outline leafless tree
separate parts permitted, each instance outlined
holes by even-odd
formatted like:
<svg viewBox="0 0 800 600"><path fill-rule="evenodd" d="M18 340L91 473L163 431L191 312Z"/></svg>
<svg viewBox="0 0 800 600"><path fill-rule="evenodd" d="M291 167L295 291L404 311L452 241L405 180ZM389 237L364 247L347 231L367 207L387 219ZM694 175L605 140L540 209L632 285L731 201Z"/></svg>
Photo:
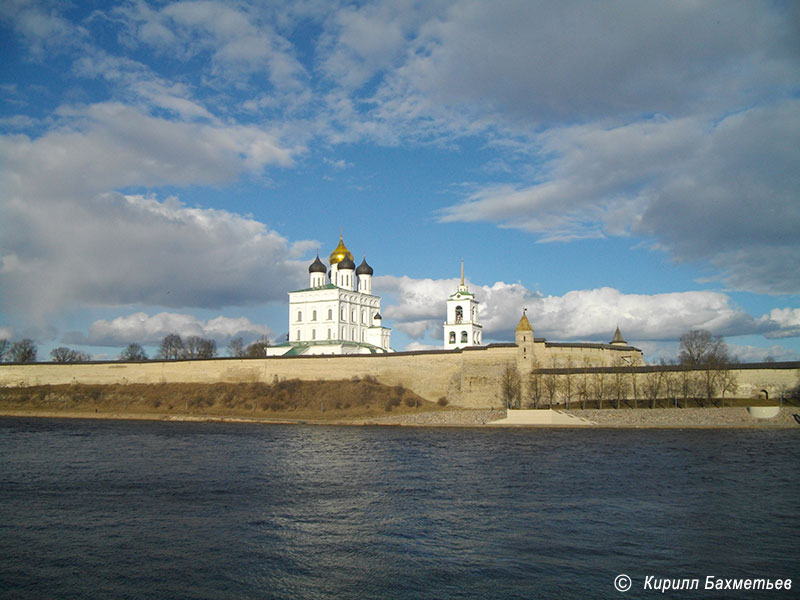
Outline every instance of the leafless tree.
<svg viewBox="0 0 800 600"><path fill-rule="evenodd" d="M712 335L709 331L701 329L694 329L682 335L680 339L679 363L692 368L715 367L725 366L732 360L727 345L722 337Z"/></svg>
<svg viewBox="0 0 800 600"><path fill-rule="evenodd" d="M50 355L53 361L57 363L65 363L86 362L92 359L90 355L84 352L73 350L66 347L58 347L51 350Z"/></svg>
<svg viewBox="0 0 800 600"><path fill-rule="evenodd" d="M664 379L664 373L663 369L659 368L645 374L644 381L644 392L650 400L650 407L651 409L655 408L657 399L658 399Z"/></svg>
<svg viewBox="0 0 800 600"><path fill-rule="evenodd" d="M258 340L254 342L247 346L246 352L246 356L252 358L262 358L266 357L266 348L270 346L270 341L265 337L263 337Z"/></svg>
<svg viewBox="0 0 800 600"><path fill-rule="evenodd" d="M607 373L602 370L598 370L593 374L592 381L592 391L594 396L597 401L599 410L603 408L603 401L607 393L608 381Z"/></svg>
<svg viewBox="0 0 800 600"><path fill-rule="evenodd" d="M538 361L534 358L531 370L528 376L528 406L534 408L539 408L540 403L544 390L543 382Z"/></svg>
<svg viewBox="0 0 800 600"><path fill-rule="evenodd" d="M725 405L725 393L735 393L738 387L738 380L735 371L728 369L722 369L718 371L718 376L719 388L721 392L722 404Z"/></svg>
<svg viewBox="0 0 800 600"><path fill-rule="evenodd" d="M160 345L158 357L165 360L173 360L183 358L185 354L184 342L178 334L169 334L164 337Z"/></svg>
<svg viewBox="0 0 800 600"><path fill-rule="evenodd" d="M120 353L119 358L120 361L131 362L139 362L148 360L147 354L139 343L131 343Z"/></svg>
<svg viewBox="0 0 800 600"><path fill-rule="evenodd" d="M29 338L26 338L13 343L7 353L8 361L13 362L24 363L35 362L37 358L37 348L33 341Z"/></svg>
<svg viewBox="0 0 800 600"><path fill-rule="evenodd" d="M521 384L519 372L515 365L508 363L505 368L501 377L500 383L501 391L501 397L507 408L515 409L520 407L520 398Z"/></svg>
<svg viewBox="0 0 800 600"><path fill-rule="evenodd" d="M242 358L247 356L243 339L242 337L232 338L228 345L228 355L232 357Z"/></svg>
<svg viewBox="0 0 800 600"><path fill-rule="evenodd" d="M548 408L552 408L554 401L559 390L559 385L558 376L553 372L542 374L542 379L545 392L548 399ZM552 357L551 362L552 368L556 368L556 359Z"/></svg>

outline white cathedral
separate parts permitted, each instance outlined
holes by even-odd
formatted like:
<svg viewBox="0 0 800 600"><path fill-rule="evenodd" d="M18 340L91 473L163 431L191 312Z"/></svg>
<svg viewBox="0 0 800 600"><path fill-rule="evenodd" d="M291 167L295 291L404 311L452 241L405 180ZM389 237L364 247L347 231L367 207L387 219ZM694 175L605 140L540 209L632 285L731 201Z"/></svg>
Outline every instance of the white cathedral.
<svg viewBox="0 0 800 600"><path fill-rule="evenodd" d="M390 345L391 330L383 326L380 311L381 298L372 294L372 277L374 272L364 259L356 269L353 257L340 236L339 244L329 256L330 271L318 256L309 267L309 287L289 292L289 336L286 343L267 348L267 356L286 356L336 354L371 354L392 352Z"/></svg>
<svg viewBox="0 0 800 600"><path fill-rule="evenodd" d="M289 333L286 343L265 348L267 356L333 355L355 354L380 354L394 352L390 346L391 329L383 326L380 311L381 297L372 294L372 277L374 272L364 259L357 268L351 254L340 235L339 244L329 256L329 270L318 256L309 267L309 287L289 292ZM522 359L549 366L569 365L610 366L621 364L642 364L642 351L628 345L617 328L611 343L576 343L552 342L533 336L533 328L524 311L515 331L515 341ZM479 321L479 302L469 290L464 278L464 264L462 259L460 284L446 302L446 320L443 324L444 350L454 350L482 345L482 326Z"/></svg>

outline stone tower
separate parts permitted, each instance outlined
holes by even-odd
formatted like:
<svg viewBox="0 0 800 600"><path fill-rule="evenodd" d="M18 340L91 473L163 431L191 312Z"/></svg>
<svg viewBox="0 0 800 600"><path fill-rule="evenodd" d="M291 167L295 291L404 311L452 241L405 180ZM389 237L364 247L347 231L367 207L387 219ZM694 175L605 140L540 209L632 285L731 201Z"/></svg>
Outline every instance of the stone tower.
<svg viewBox="0 0 800 600"><path fill-rule="evenodd" d="M518 347L517 355L518 367L521 373L527 373L531 368L534 362L534 333L533 328L526 315L527 308L524 308L522 316L515 330L515 342Z"/></svg>

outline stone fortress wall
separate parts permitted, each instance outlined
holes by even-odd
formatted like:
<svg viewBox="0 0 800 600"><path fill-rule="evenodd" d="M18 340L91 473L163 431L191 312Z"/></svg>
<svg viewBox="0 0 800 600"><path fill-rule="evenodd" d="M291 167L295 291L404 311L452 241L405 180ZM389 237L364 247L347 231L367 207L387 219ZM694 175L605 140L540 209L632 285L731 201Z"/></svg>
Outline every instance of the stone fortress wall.
<svg viewBox="0 0 800 600"><path fill-rule="evenodd" d="M109 385L135 383L154 384L165 383L272 382L289 379L314 380L337 380L371 376L386 385L402 385L429 400L436 401L443 397L453 406L468 408L501 407L500 380L508 364L516 366L524 377L530 370L531 358L520 345L508 343L448 351L401 352L381 355L362 355L258 358L254 359L221 358L208 360L152 361L137 363L105 362L63 364L49 363L0 365L0 387L69 384L76 383ZM736 373L738 385L735 397L759 397L761 390L766 390L772 400L797 385L800 372L800 362L792 363L768 363L736 365L733 369ZM644 388L646 375L659 367L647 366L599 367L587 368L578 360L573 361L575 368L547 368L546 362L537 360L544 371L561 377L577 377L576 373L602 370L610 372L621 369L636 379L640 390Z"/></svg>

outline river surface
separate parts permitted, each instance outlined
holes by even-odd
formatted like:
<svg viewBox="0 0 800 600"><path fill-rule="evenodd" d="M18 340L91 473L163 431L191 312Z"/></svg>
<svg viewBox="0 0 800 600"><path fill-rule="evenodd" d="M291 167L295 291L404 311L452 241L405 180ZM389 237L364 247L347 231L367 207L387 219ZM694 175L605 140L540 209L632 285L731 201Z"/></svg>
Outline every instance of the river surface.
<svg viewBox="0 0 800 600"><path fill-rule="evenodd" d="M283 599L394 598L584 598L663 597L659 592L642 590L646 577L700 579L700 590L666 597L800 598L799 546L800 436L792 430L512 430L260 425L0 418L0 598L270 598ZM793 590L764 593L702 591L708 575L731 578L792 578ZM633 579L627 595L614 590L614 579L623 572Z"/></svg>

